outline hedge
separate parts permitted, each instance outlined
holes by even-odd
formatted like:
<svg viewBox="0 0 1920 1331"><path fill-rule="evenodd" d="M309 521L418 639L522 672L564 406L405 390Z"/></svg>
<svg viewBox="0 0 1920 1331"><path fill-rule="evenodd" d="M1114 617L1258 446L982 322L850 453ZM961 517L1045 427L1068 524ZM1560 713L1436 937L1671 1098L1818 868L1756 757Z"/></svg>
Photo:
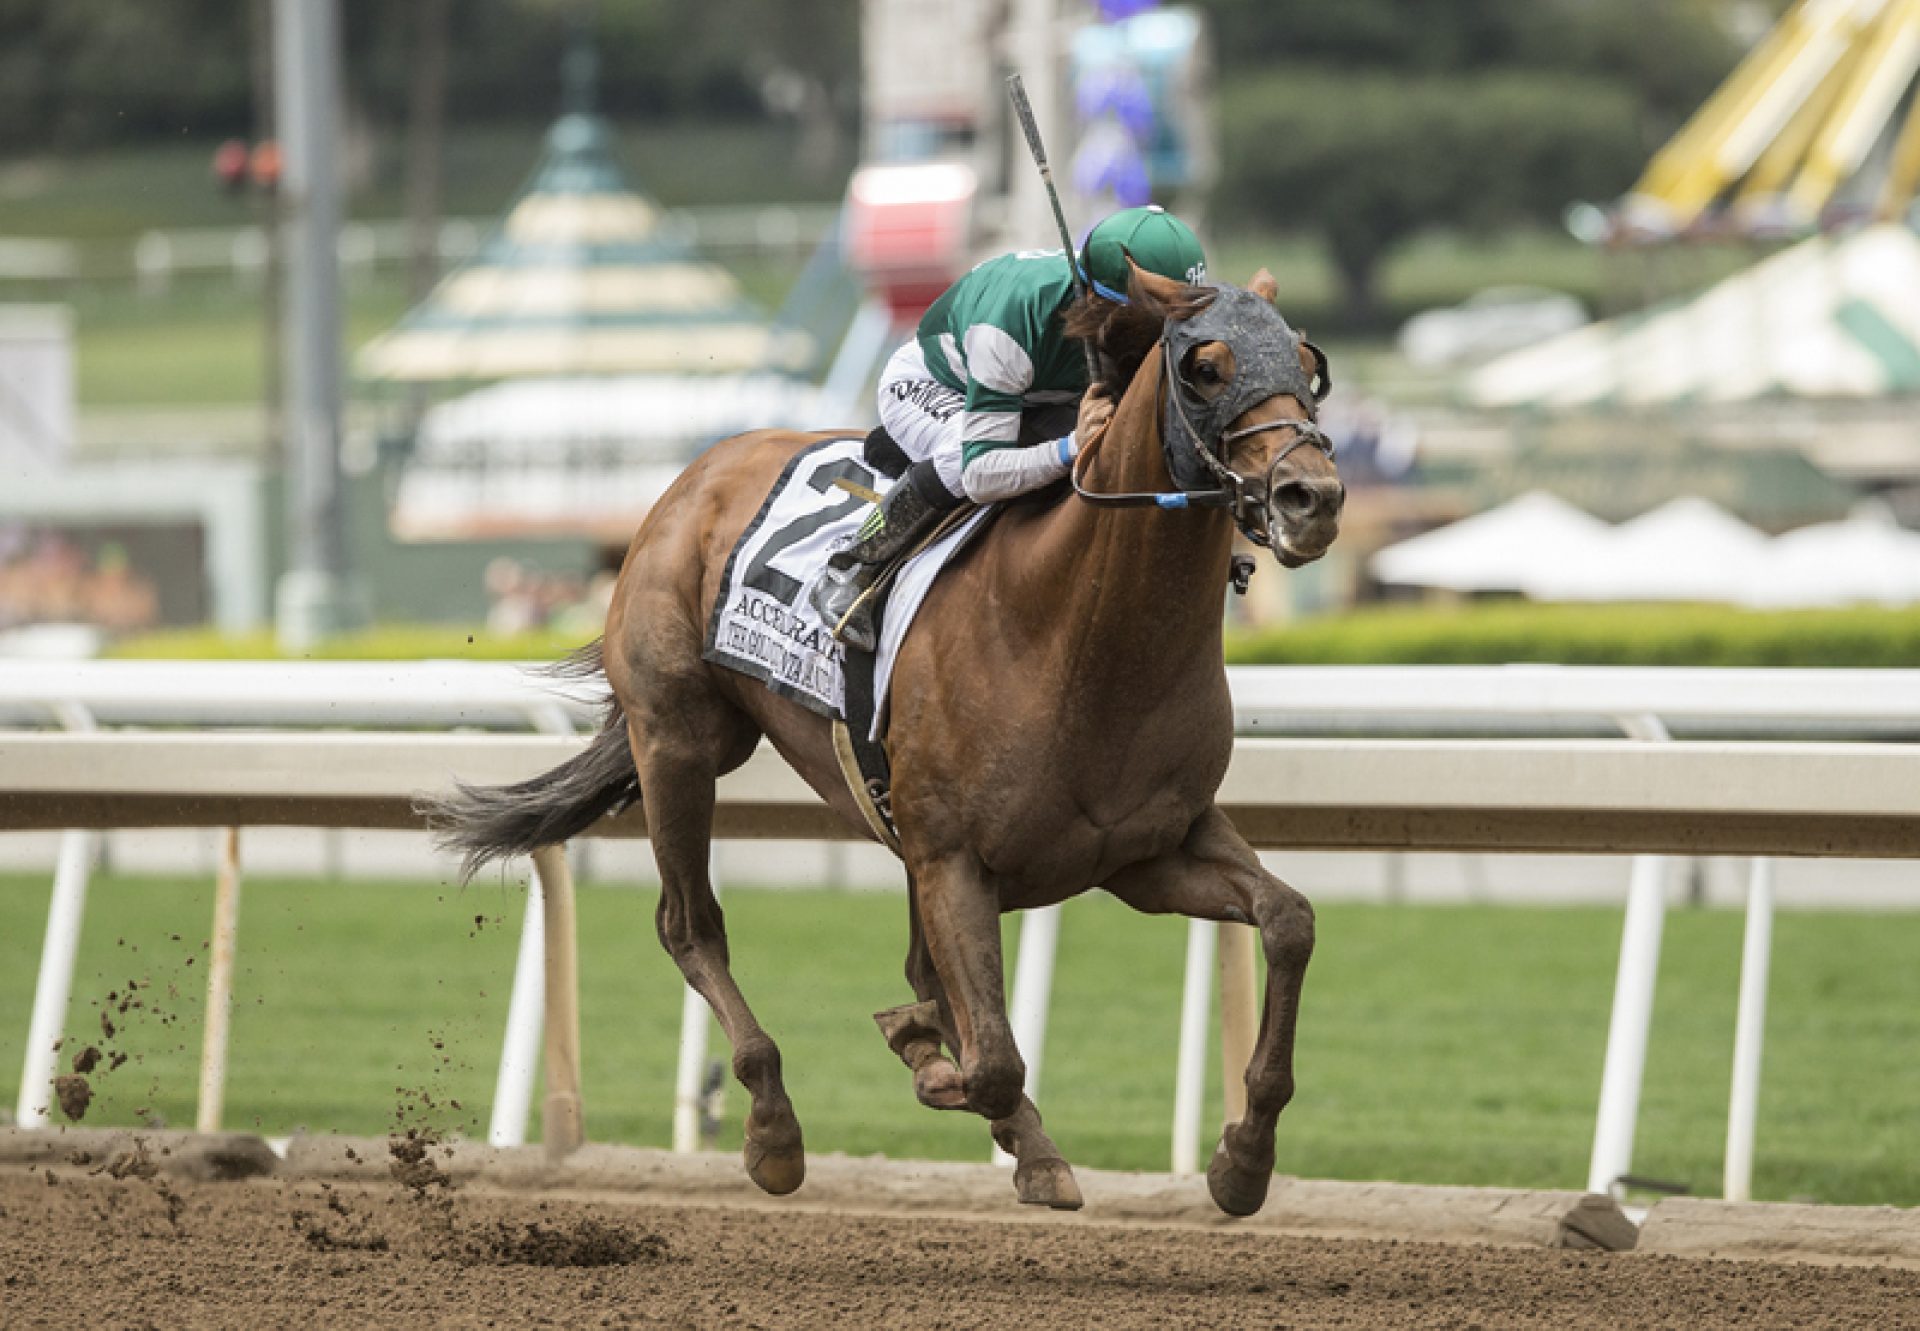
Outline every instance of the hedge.
<svg viewBox="0 0 1920 1331"><path fill-rule="evenodd" d="M536 661L557 659L584 643L590 635L544 631L495 636L476 626L399 624L378 626L328 639L310 652L300 654L303 659L350 660L435 660ZM110 646L105 655L117 658L188 660L269 660L283 657L271 630L229 636L208 628L156 632L122 639Z"/></svg>
<svg viewBox="0 0 1920 1331"><path fill-rule="evenodd" d="M1543 605L1516 601L1443 607L1382 608L1264 628L1228 631L1227 656L1235 664L1493 664L1514 662L1612 665L1806 667L1920 667L1920 608L1865 607L1827 610L1762 612L1707 605Z"/></svg>
<svg viewBox="0 0 1920 1331"><path fill-rule="evenodd" d="M1229 629L1226 658L1234 664L1474 664L1520 662L1627 665L1920 667L1920 608L1757 612L1717 606L1583 606L1501 602L1455 606L1374 609L1256 629ZM310 654L320 659L400 659L553 660L580 644L581 635L547 632L495 637L477 629L428 625L388 625L333 639ZM270 632L226 637L210 630L187 630L124 639L109 651L112 656L176 659L271 659L279 656Z"/></svg>

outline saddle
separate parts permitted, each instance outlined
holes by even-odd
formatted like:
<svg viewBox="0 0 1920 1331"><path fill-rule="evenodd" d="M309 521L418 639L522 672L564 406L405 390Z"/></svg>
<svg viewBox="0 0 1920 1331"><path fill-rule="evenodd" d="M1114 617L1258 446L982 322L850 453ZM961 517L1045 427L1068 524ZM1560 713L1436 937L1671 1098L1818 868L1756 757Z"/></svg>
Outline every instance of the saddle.
<svg viewBox="0 0 1920 1331"><path fill-rule="evenodd" d="M881 841L893 843L884 808L886 769L881 739L892 655L942 566L982 525L992 510L958 509L963 528L944 537L933 556L892 573L881 593L887 598L880 653L846 652L814 610L806 591L836 543L850 539L870 504L869 494L899 481L908 459L882 431L874 437L854 433L817 440L793 455L771 487L764 505L734 543L708 623L703 659L763 682L769 689L831 720L845 733L835 741L849 772L849 782Z"/></svg>

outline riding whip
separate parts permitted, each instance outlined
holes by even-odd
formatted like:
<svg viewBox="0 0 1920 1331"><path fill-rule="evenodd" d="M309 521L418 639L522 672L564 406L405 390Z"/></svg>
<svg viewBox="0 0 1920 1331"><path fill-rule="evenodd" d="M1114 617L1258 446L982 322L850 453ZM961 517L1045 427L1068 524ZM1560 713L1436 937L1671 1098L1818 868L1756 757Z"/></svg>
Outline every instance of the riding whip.
<svg viewBox="0 0 1920 1331"><path fill-rule="evenodd" d="M1007 78L1009 95L1032 156L1039 171L1067 259L1076 296L1083 300L1088 296L1087 284L1081 273L1076 253L1057 193L1039 129L1020 74L1014 73ZM1091 340L1082 339L1090 383L1101 381L1102 377L1097 350Z"/></svg>

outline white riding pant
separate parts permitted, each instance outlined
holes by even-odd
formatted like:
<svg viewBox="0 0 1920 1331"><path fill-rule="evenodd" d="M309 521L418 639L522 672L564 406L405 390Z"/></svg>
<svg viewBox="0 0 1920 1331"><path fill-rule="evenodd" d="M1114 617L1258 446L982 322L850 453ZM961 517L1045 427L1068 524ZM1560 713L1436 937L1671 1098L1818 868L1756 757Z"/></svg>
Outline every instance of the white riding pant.
<svg viewBox="0 0 1920 1331"><path fill-rule="evenodd" d="M917 339L909 339L890 358L879 379L878 404L880 423L912 462L931 460L940 479L953 496L965 497L961 476L963 461L962 419L966 395L935 380L927 368Z"/></svg>
<svg viewBox="0 0 1920 1331"><path fill-rule="evenodd" d="M930 461L944 486L954 497L986 503L1039 487L1066 475L1071 448L1062 456L1052 446L997 449L965 469L963 429L965 394L934 379L927 368L917 339L910 339L892 355L879 380L878 407L881 424L912 462ZM1067 435L1072 429L1076 406L1040 408L1038 425L1054 424L1054 430L1041 429L1040 434ZM1030 444L1025 426L1037 413L1031 409L1023 415L1022 444Z"/></svg>

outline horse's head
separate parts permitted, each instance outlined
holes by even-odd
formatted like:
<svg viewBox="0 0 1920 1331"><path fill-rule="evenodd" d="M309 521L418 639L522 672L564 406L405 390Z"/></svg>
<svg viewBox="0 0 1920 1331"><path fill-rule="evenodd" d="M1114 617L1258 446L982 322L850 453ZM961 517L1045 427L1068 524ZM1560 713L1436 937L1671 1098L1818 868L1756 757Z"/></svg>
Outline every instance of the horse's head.
<svg viewBox="0 0 1920 1331"><path fill-rule="evenodd" d="M1314 420L1331 382L1324 354L1289 327L1271 304L1277 292L1274 280L1263 268L1246 290L1226 285L1208 289L1212 299L1196 300L1195 289L1134 268L1130 298L1136 307L1162 316L1161 434L1173 483L1186 492L1229 491L1236 524L1251 541L1270 547L1281 564L1294 568L1321 557L1336 537L1345 492L1333 460L1333 445Z"/></svg>

